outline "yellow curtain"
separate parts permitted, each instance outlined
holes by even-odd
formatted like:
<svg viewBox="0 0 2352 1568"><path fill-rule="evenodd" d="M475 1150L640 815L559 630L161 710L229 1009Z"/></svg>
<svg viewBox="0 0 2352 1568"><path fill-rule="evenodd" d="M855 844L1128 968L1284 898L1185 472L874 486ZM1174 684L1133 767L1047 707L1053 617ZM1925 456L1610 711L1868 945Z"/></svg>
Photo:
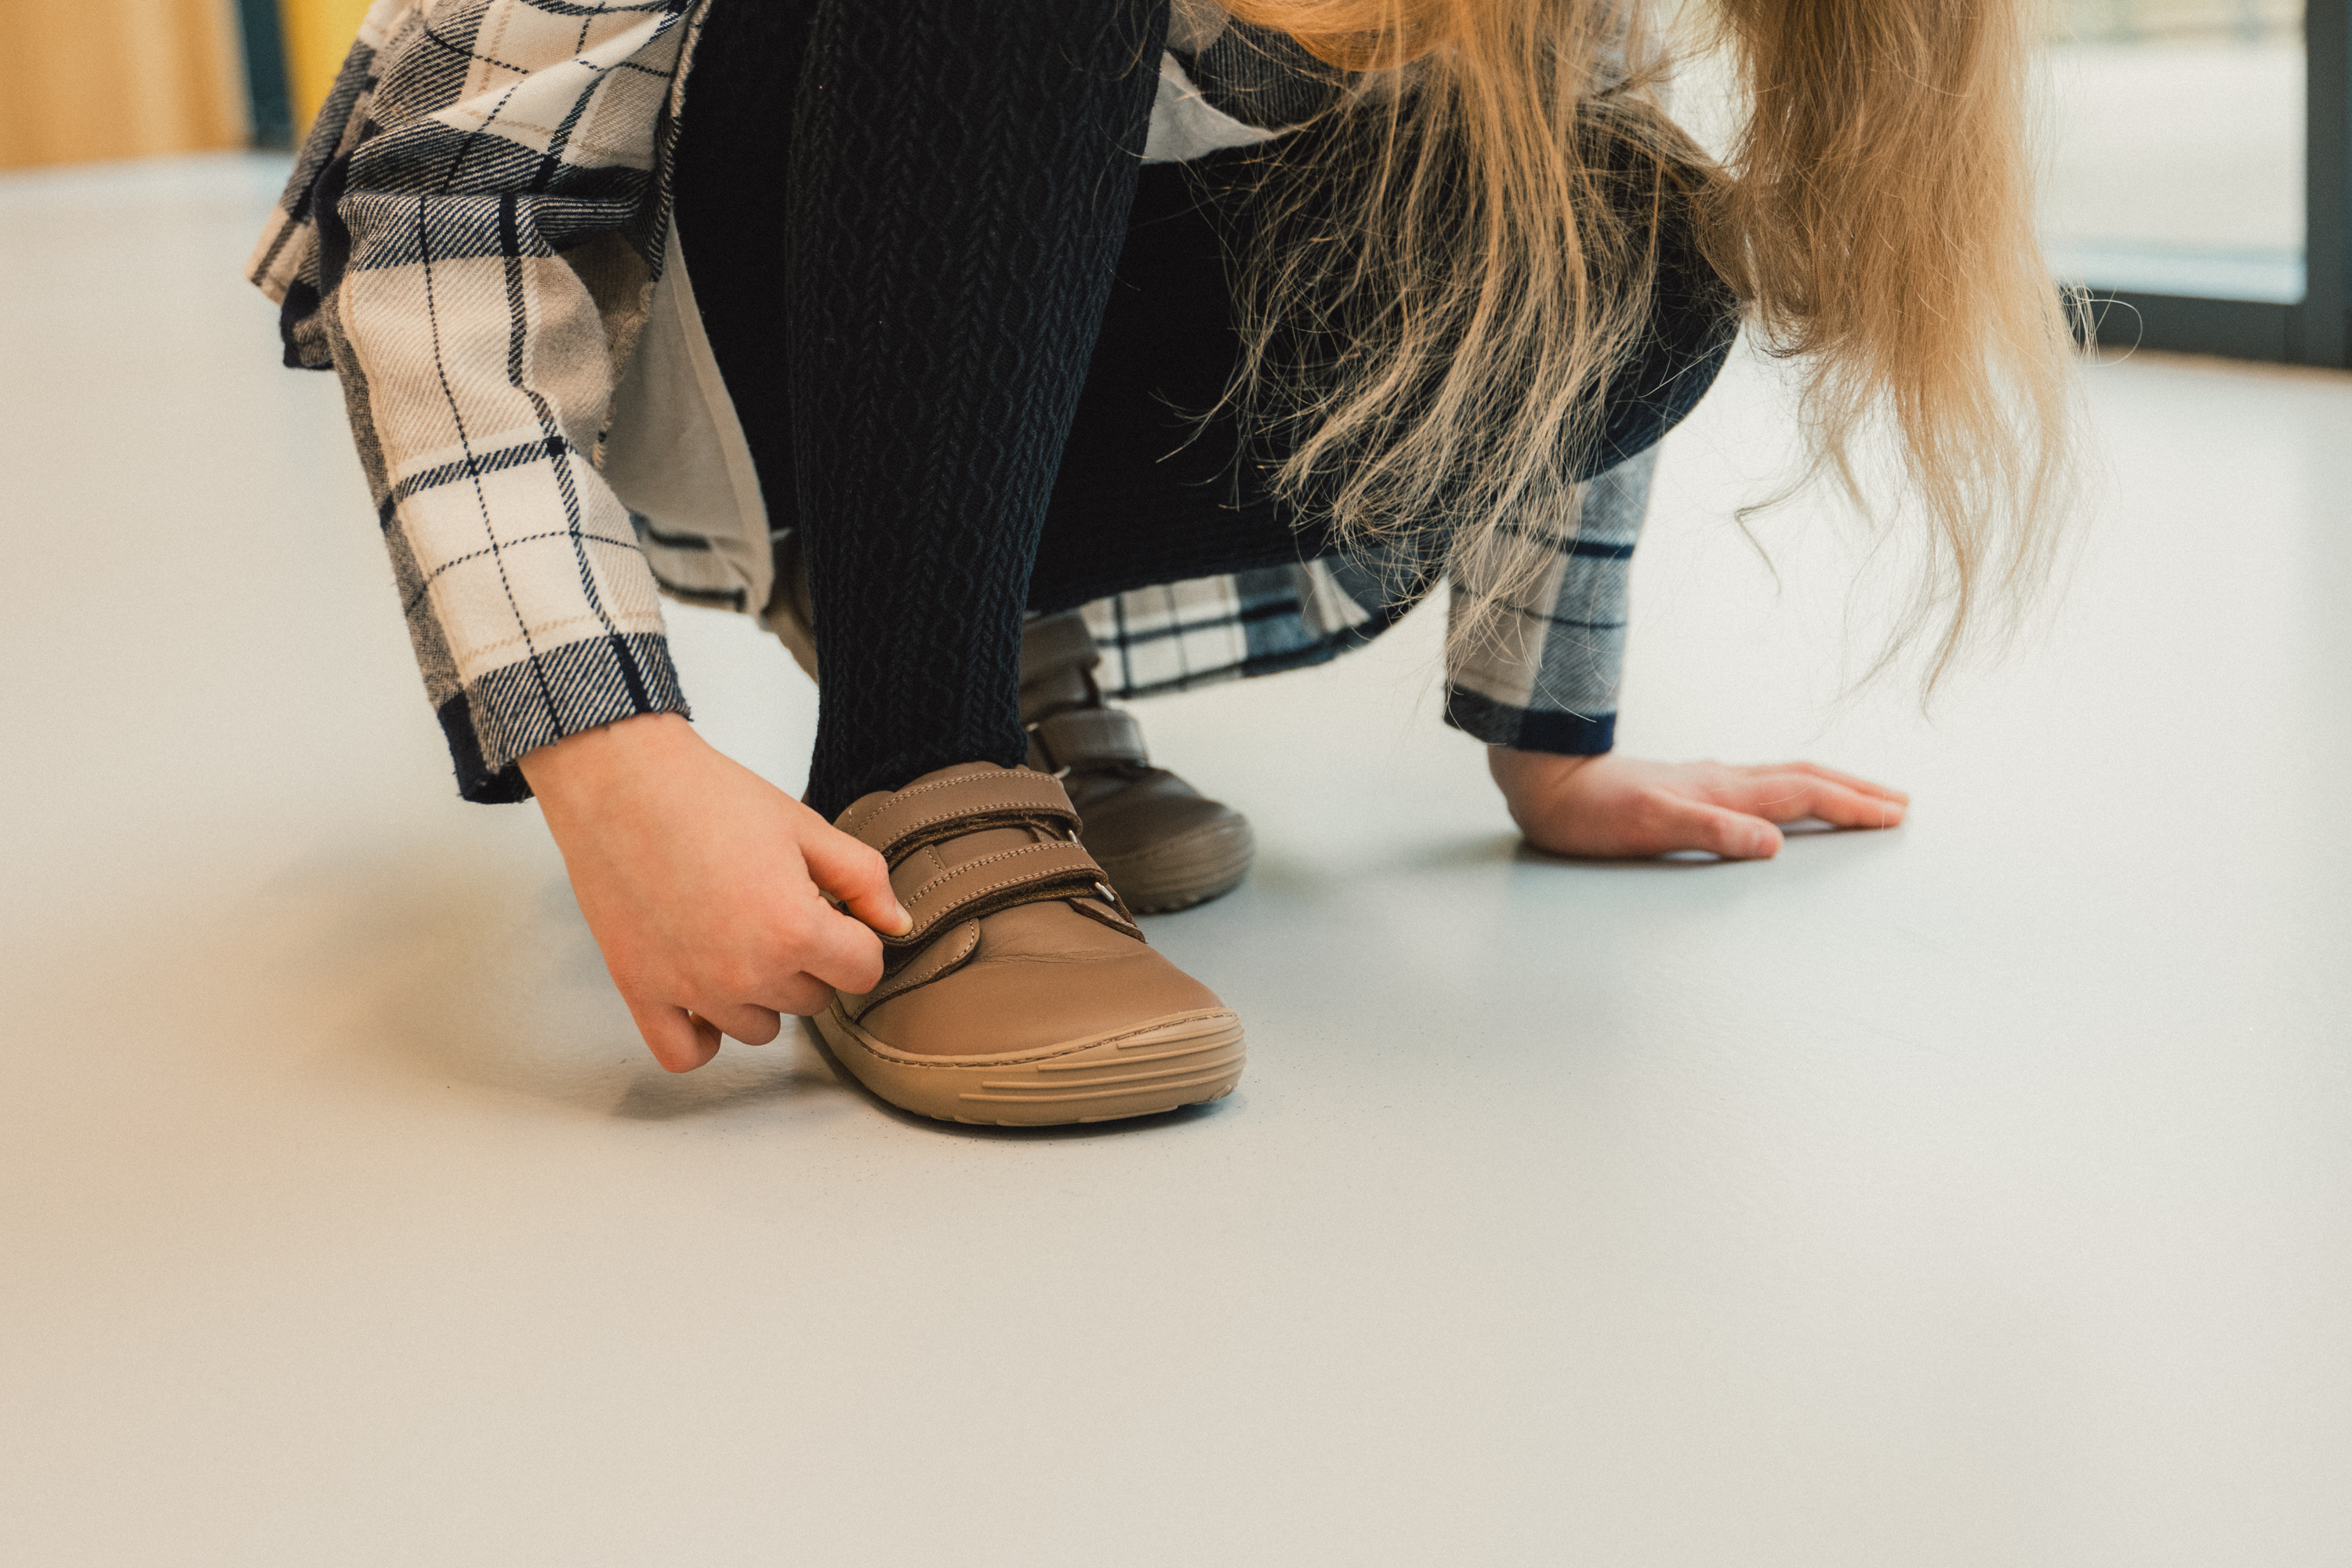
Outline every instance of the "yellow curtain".
<svg viewBox="0 0 2352 1568"><path fill-rule="evenodd" d="M298 142L320 107L370 7L370 0L280 0L293 121Z"/></svg>
<svg viewBox="0 0 2352 1568"><path fill-rule="evenodd" d="M239 43L230 0L54 0L45 4L6 5L7 48L0 51L0 168L243 147L247 138Z"/></svg>

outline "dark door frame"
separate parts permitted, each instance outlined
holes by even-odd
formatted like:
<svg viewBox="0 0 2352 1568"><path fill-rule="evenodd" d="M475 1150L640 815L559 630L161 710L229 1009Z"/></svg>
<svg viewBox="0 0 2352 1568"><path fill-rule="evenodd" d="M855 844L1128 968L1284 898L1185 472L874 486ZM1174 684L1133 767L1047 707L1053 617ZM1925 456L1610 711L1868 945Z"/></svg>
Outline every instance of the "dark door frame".
<svg viewBox="0 0 2352 1568"><path fill-rule="evenodd" d="M243 48L251 142L257 148L284 150L290 146L292 132L290 99L278 0L236 0Z"/></svg>

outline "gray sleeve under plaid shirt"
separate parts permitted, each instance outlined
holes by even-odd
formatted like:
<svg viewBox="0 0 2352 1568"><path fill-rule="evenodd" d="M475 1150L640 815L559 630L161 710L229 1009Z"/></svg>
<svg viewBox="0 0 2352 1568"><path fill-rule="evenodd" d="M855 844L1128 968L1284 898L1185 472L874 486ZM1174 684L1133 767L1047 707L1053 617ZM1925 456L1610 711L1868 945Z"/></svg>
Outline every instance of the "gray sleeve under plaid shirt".
<svg viewBox="0 0 2352 1568"><path fill-rule="evenodd" d="M376 0L249 266L252 280L280 304L287 363L338 372L423 673L467 799L505 802L528 795L516 760L533 748L639 713L687 710L664 637L659 595L761 613L773 584L768 525L697 316L669 217L669 166L702 0ZM1613 729L1629 559L1647 497L1650 453L1586 486L1580 522L1526 602L1507 605L1504 634L1449 661L1446 721L1486 743L1571 754L1607 751ZM1320 663L1383 632L1405 612L1379 563L1327 560L1147 588L1087 605L1112 696L1137 697ZM655 447L709 456L683 497L630 479ZM1178 148L1198 141L1202 120L1180 66L1163 62L1160 110Z"/></svg>

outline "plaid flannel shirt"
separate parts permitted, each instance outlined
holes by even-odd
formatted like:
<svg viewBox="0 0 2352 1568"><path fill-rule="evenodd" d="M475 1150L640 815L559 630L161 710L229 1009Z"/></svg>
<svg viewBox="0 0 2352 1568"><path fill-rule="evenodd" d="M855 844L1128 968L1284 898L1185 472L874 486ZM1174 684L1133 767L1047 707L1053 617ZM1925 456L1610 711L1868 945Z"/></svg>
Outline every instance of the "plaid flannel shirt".
<svg viewBox="0 0 2352 1568"><path fill-rule="evenodd" d="M280 305L286 363L339 373L421 668L467 799L509 802L529 795L515 761L532 748L642 712L687 710L664 637L659 595L762 614L773 588L770 531L741 437L701 333L670 219L671 162L703 0L376 0L249 264L249 278ZM1507 606L1504 635L1449 661L1446 720L1487 743L1567 753L1607 751L1613 724L1628 563L1644 508L1651 460L1647 454L1586 486L1580 518L1526 602ZM1402 617L1393 573L1376 560L1328 560L1151 587L1087 605L1112 696L1138 697L1316 664L1366 642ZM1154 138L1180 157L1213 142L1172 60L1164 68ZM698 476L664 488L647 474Z"/></svg>

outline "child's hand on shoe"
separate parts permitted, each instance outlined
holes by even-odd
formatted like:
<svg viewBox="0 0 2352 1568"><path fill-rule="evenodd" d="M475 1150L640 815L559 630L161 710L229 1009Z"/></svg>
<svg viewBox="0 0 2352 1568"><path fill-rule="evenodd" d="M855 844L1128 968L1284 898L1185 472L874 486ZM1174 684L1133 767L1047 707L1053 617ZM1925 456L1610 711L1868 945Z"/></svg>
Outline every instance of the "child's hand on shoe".
<svg viewBox="0 0 2352 1568"><path fill-rule="evenodd" d="M1728 859L1770 858L1784 840L1777 824L1811 817L1839 827L1892 827L1902 822L1909 797L1902 792L1807 763L1734 766L1713 763L1662 763L1616 755L1563 756L1490 747L1490 769L1514 820L1530 843L1551 853L1589 858L1645 858L1682 850L1709 851Z"/></svg>
<svg viewBox="0 0 2352 1568"><path fill-rule="evenodd" d="M710 1060L723 1034L755 1046L776 1038L782 1015L822 1012L836 989L863 993L879 981L884 957L877 931L896 935L912 923L892 893L882 857L705 742L681 716L643 715L529 752L520 763L565 859L573 889L614 981L648 1047L664 1068L681 1073Z"/></svg>

